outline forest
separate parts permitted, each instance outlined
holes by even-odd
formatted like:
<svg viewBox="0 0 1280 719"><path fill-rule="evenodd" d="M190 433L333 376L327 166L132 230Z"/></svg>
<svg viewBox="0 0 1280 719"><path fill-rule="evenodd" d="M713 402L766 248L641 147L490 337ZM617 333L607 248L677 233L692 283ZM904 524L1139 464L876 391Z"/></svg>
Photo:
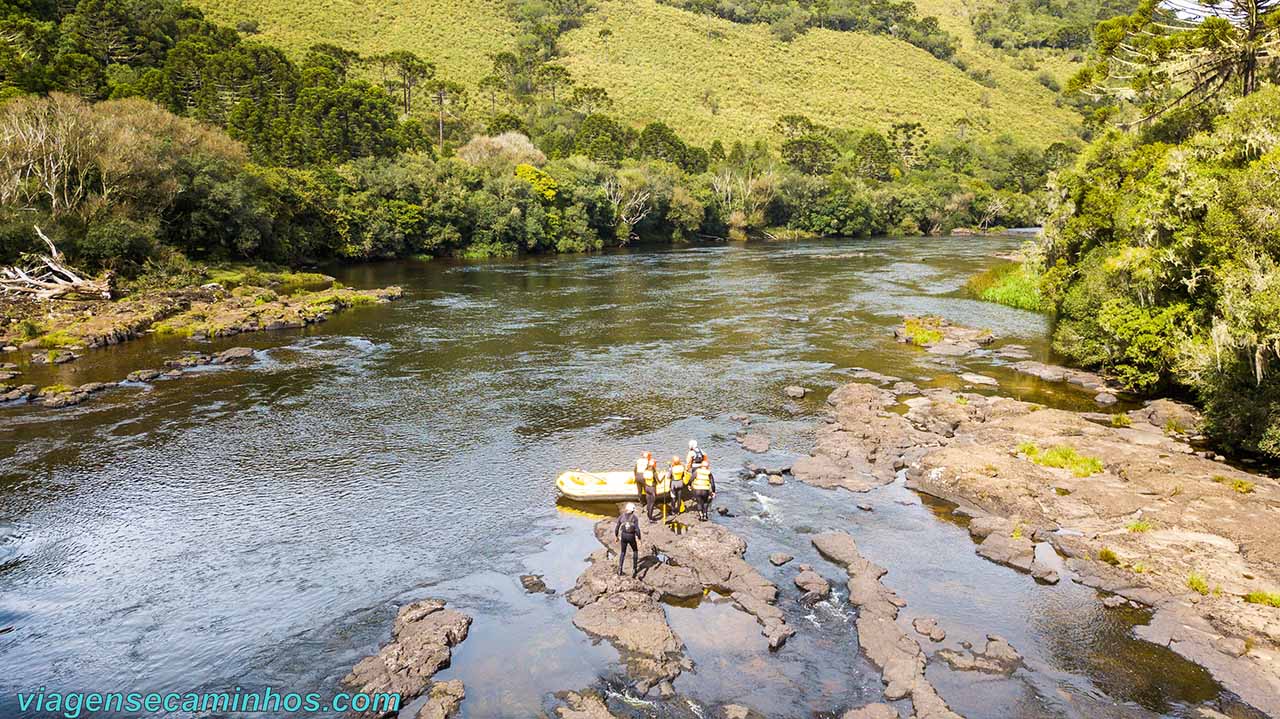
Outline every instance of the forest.
<svg viewBox="0 0 1280 719"><path fill-rule="evenodd" d="M1079 365L1101 368L1140 396L1173 392L1192 395L1204 405L1213 438L1236 451L1280 458L1280 182L1280 89L1275 84L1279 68L1270 50L1280 39L1280 2L1240 0L1202 6L1199 14L1176 13L1155 2L1143 1L1134 13L1103 22L1096 29L1096 50L1071 84L1074 92L1118 99L1115 125L1086 147L1075 164L1051 177L1044 237L1028 264L1046 303L1057 313L1054 348Z"/></svg>
<svg viewBox="0 0 1280 719"><path fill-rule="evenodd" d="M33 246L32 224L41 225L75 261L131 275L188 260L245 260L290 263L456 254L477 257L548 251L588 251L630 242L819 235L913 234L1034 224L1042 211L1041 187L1048 171L1071 157L1073 146L1030 147L980 127L957 125L947 136L929 137L917 123L900 122L887 133L870 128L820 126L801 114L779 113L773 137L718 139L706 147L691 146L660 120L636 128L617 119L607 90L578 83L558 60L557 38L591 9L584 3L514 3L511 10L523 30L510 50L493 54L491 72L471 88L439 74L430 59L399 51L367 57L331 44L314 44L299 60L252 40L252 28L229 29L206 21L198 9L170 0L83 0L75 5L5 1L3 27L14 42L7 44L0 123L8 139L2 158L7 182L0 191L0 257L8 261Z"/></svg>

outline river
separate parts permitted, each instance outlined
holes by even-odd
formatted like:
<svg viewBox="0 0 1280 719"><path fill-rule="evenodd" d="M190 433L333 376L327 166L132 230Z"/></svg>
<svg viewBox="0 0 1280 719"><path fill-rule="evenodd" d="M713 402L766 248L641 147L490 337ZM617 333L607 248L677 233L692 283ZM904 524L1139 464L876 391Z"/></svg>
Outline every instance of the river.
<svg viewBox="0 0 1280 719"><path fill-rule="evenodd" d="M933 386L956 384L955 367L893 340L891 328L905 314L931 313L997 332L1048 360L1046 317L965 298L964 280L1017 247L1018 239L912 239L656 250L480 263L392 263L346 268L339 279L356 286L403 285L402 302L350 311L304 331L254 334L207 344L209 351L244 344L263 350L251 366L206 368L180 381L113 390L73 410L0 409L0 619L0 670L0 716L20 716L11 693L20 690L224 691L234 687L330 692L350 667L385 641L397 604L436 595L476 618L470 636L438 679L461 678L466 685L465 717L529 717L545 709L556 691L624 687L616 651L576 631L564 597L594 546L590 519L558 507L552 479L563 469L625 467L642 448L669 455L697 436L722 469L720 504L733 512L724 522L750 542L747 559L779 585L795 638L771 656L752 618L716 600L668 610L697 667L676 681L681 706L631 705L635 713L677 715L735 700L772 716L829 716L881 697L879 674L858 654L847 604L802 605L790 581L795 568L768 565L769 552L787 550L835 581L842 573L812 553L809 532L847 529L909 604L903 616L938 615L954 637L980 641L988 630L1005 635L1028 659L1016 676L976 682L931 661L929 675L951 707L971 718L990 717L1189 715L1198 706L1239 710L1207 673L1164 649L1129 638L1133 615L1102 611L1092 591L1068 582L1052 588L976 557L967 533L947 511L896 484L863 496L732 478L730 466L787 459L807 451L825 395L861 366ZM25 382L112 380L180 353L180 342L148 339L108 349ZM1089 397L1013 374L991 359L965 364L1000 379L1004 392L1065 407L1086 408ZM774 439L769 455L748 455L733 440L740 412ZM782 388L793 383L815 388L797 415L784 410ZM523 573L543 574L556 595L525 594L517 578Z"/></svg>

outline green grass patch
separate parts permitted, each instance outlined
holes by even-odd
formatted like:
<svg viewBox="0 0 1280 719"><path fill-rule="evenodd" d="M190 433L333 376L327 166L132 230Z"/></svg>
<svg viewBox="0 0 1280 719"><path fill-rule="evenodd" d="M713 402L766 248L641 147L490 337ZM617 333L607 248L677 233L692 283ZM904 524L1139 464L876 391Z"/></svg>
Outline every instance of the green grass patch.
<svg viewBox="0 0 1280 719"><path fill-rule="evenodd" d="M1046 311L1048 306L1040 290L1039 276L1022 263L1008 263L991 268L970 279L967 286L971 294L982 300L1031 311Z"/></svg>
<svg viewBox="0 0 1280 719"><path fill-rule="evenodd" d="M1104 465L1099 459L1080 454L1072 447L1065 445L1055 446L1043 451L1033 443L1029 442L1019 444L1018 451L1034 463L1047 467L1066 469L1070 470L1074 476L1084 478L1103 471Z"/></svg>
<svg viewBox="0 0 1280 719"><path fill-rule="evenodd" d="M79 345L83 340L65 331L58 330L39 337L38 341L41 348L52 349L61 349Z"/></svg>
<svg viewBox="0 0 1280 719"><path fill-rule="evenodd" d="M941 330L942 319L934 316L909 317L904 320L903 327L904 335L910 343L919 346L927 346L941 341L943 337Z"/></svg>
<svg viewBox="0 0 1280 719"><path fill-rule="evenodd" d="M1244 601L1248 603L1273 607L1280 608L1280 593L1257 591L1253 591L1245 595Z"/></svg>
<svg viewBox="0 0 1280 719"><path fill-rule="evenodd" d="M1113 566L1120 566L1120 560L1113 550L1105 547L1098 550L1097 557L1098 560Z"/></svg>
<svg viewBox="0 0 1280 719"><path fill-rule="evenodd" d="M1152 530L1154 526L1152 522L1144 519L1139 519L1127 525L1127 530L1131 533L1144 533Z"/></svg>
<svg viewBox="0 0 1280 719"><path fill-rule="evenodd" d="M18 337L25 341L33 340L43 334L43 329L39 324L30 319L23 319L17 324Z"/></svg>
<svg viewBox="0 0 1280 719"><path fill-rule="evenodd" d="M74 390L74 387L64 384L55 384L44 387L40 390L39 394L46 396L68 393Z"/></svg>
<svg viewBox="0 0 1280 719"><path fill-rule="evenodd" d="M1230 486L1236 492L1242 494L1250 494L1254 492L1256 488L1256 484L1254 482L1240 478L1230 478L1220 475L1216 475L1211 479L1216 483Z"/></svg>
<svg viewBox="0 0 1280 719"><path fill-rule="evenodd" d="M1200 574L1194 572L1188 575L1186 582L1187 587L1201 595L1206 596L1211 592L1206 578Z"/></svg>
<svg viewBox="0 0 1280 719"><path fill-rule="evenodd" d="M1144 574L1149 571L1145 564L1140 562L1136 563L1130 567L1131 571L1137 574Z"/></svg>
<svg viewBox="0 0 1280 719"><path fill-rule="evenodd" d="M1124 428L1129 427L1133 424L1131 418L1127 414L1121 413L1111 415L1110 420L1111 426L1117 428Z"/></svg>
<svg viewBox="0 0 1280 719"><path fill-rule="evenodd" d="M210 268L207 272L207 281L216 283L229 290L240 288L267 288L277 293L286 295L301 291L316 291L332 286L334 282L333 277L318 273L272 269L249 265L229 265Z"/></svg>

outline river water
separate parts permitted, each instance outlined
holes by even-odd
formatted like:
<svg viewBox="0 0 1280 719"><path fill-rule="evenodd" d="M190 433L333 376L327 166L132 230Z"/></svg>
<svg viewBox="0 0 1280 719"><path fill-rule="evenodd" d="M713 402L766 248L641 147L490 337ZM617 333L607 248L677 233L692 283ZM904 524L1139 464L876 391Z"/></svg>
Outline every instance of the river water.
<svg viewBox="0 0 1280 719"><path fill-rule="evenodd" d="M1205 672L1165 650L1130 638L1129 628L1144 617L1102 611L1092 591L1069 583L1050 588L976 557L966 531L942 508L897 485L862 496L734 478L728 467L787 460L807 450L824 396L861 366L933 386L956 385L956 367L893 341L891 328L903 314L931 313L994 332L1048 360L1045 317L966 299L963 281L1017 247L1017 239L920 239L630 252L488 263L398 263L345 269L340 279L355 286L403 285L407 297L395 304L351 311L305 331L248 335L201 346L207 351L243 344L262 349L253 365L202 369L181 380L112 390L75 409L0 409L0 631L0 711L0 717L20 716L11 692L22 690L226 691L234 687L332 692L350 666L385 642L397 605L434 595L475 616L471 634L441 677L465 680L464 717L530 717L552 705L555 692L591 688L612 692L617 708L637 715L702 716L726 701L747 704L770 716L825 717L882 697L878 673L858 654L851 613L841 598L807 607L791 583L795 568L769 566L767 554L783 549L810 563L842 589L841 572L808 548L811 531L847 529L909 604L903 616L938 615L955 642L1001 632L1027 657L1027 668L1008 679L962 675L931 661L929 675L954 708L969 717L1188 715L1202 705L1244 716ZM589 518L557 506L552 479L562 469L625 467L638 451L678 452L692 436L700 439L721 469L722 521L749 541L748 559L783 589L780 604L799 634L771 655L753 619L715 598L667 612L697 668L676 681L681 700L658 705L628 700L617 652L574 629L564 597L594 547ZM181 343L148 339L105 350L68 366L27 372L35 384L113 379L181 353ZM1003 392L1067 407L1087 408L1088 397L1015 375L991 358L963 365L999 378ZM734 441L741 413L774 439L770 455L748 456ZM784 410L784 385L814 387L798 415ZM540 573L557 595L525 594L517 578Z"/></svg>

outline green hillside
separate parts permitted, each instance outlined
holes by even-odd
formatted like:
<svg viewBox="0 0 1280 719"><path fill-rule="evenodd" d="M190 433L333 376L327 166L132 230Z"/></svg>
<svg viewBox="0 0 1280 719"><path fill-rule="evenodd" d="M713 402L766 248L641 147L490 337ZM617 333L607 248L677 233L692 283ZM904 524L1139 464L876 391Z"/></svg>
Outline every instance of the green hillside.
<svg viewBox="0 0 1280 719"><path fill-rule="evenodd" d="M1035 79L1042 68L1059 77L1064 72L1050 68L1017 67L1008 57L976 46L967 24L967 11L962 0L921 0L920 11L935 14L966 48L961 54L971 71L990 73L985 83L909 44L879 35L813 30L788 43L780 42L765 26L736 24L644 0L602 0L583 26L563 36L564 61L580 83L604 86L615 100L614 113L636 124L662 119L695 143L768 135L777 116L798 111L826 125L887 127L898 120L919 121L935 134L947 131L962 117L991 132L1007 132L1022 141L1044 144L1073 135L1080 119L1070 110L1054 106L1054 95ZM489 71L489 54L512 46L516 32L500 0L396 0L378 5L352 0L330 0L304 5L279 0L196 0L212 19L233 25L242 20L256 20L261 38L296 53L315 41L333 42L367 54L406 48L433 60L445 74L472 84Z"/></svg>
<svg viewBox="0 0 1280 719"><path fill-rule="evenodd" d="M285 0L195 0L195 4L213 21L233 27L242 21L256 21L259 32L253 39L278 46L297 56L314 42L329 42L370 55L401 49L411 50L429 58L448 76L472 84L489 72L489 54L512 48L517 28L506 13L504 0L387 0L381 3L362 0L311 0L302 3Z"/></svg>

